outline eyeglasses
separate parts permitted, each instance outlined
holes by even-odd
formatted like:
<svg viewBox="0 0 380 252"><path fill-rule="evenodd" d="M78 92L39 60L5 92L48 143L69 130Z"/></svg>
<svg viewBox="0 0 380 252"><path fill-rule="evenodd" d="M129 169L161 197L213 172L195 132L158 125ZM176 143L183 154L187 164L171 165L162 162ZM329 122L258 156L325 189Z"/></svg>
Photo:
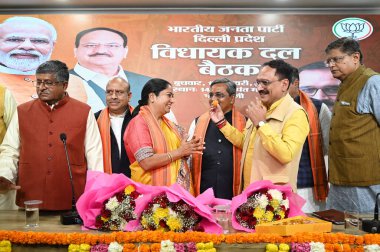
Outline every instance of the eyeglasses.
<svg viewBox="0 0 380 252"><path fill-rule="evenodd" d="M218 92L214 93L216 94L212 93L209 93L208 96L211 100L214 96L218 99L224 99L222 98L226 97L226 95L222 93Z"/></svg>
<svg viewBox="0 0 380 252"><path fill-rule="evenodd" d="M329 64L334 64L334 65L338 63L338 64L341 63L346 56L350 56L347 54L346 55L333 57L329 58L325 61L324 62L325 66L328 67L331 65Z"/></svg>
<svg viewBox="0 0 380 252"><path fill-rule="evenodd" d="M118 97L122 96L127 93L129 93L128 91L118 90L106 90L106 92L105 92L107 96L112 96L114 94Z"/></svg>
<svg viewBox="0 0 380 252"><path fill-rule="evenodd" d="M327 96L332 96L337 95L337 94L339 87L338 85L328 85L330 86L325 86L321 88L319 88L308 86L300 87L300 89L308 95L310 96L314 96L317 92L318 90L322 90Z"/></svg>
<svg viewBox="0 0 380 252"><path fill-rule="evenodd" d="M38 88L39 88L43 85L48 88L55 86L58 84L62 83L63 84L68 83L65 81L59 81L43 80L35 80L37 81L32 81L34 86Z"/></svg>
<svg viewBox="0 0 380 252"><path fill-rule="evenodd" d="M255 80L257 81L252 84L257 88L260 85L266 87L275 82L283 80L284 79L279 79L277 80L270 81L268 80Z"/></svg>
<svg viewBox="0 0 380 252"><path fill-rule="evenodd" d="M87 49L93 49L97 48L101 46L103 46L108 49L118 49L122 47L122 45L115 43L109 43L105 44L99 43L89 43L85 44L82 44L80 45Z"/></svg>

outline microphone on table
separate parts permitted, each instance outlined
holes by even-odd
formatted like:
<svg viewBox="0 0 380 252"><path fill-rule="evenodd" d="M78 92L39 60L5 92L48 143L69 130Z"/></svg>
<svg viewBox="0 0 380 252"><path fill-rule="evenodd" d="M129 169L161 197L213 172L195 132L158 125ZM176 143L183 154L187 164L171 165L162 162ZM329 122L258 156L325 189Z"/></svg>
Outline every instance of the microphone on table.
<svg viewBox="0 0 380 252"><path fill-rule="evenodd" d="M380 226L379 215L378 202L378 198L380 194L380 193L377 193L375 200L374 219L372 220L363 220L362 223L362 230L366 232L373 233L380 233Z"/></svg>
<svg viewBox="0 0 380 252"><path fill-rule="evenodd" d="M60 138L63 143L65 151L68 168L70 179L72 191L72 209L69 211L61 214L60 218L61 224L66 225L78 224L82 224L83 222L78 213L76 209L76 203L74 186L71 168L69 160L69 157L67 149L66 141L67 137L65 133L60 133Z"/></svg>

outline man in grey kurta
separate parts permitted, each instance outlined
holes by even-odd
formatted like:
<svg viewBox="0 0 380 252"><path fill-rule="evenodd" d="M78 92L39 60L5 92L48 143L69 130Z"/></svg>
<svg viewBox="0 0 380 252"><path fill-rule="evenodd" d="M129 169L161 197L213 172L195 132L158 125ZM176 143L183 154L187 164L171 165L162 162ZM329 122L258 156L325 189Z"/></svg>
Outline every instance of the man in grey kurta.
<svg viewBox="0 0 380 252"><path fill-rule="evenodd" d="M350 38L341 38L328 45L326 49L326 62L333 76L341 81L334 106L330 132L329 153L329 173L330 191L327 203L327 207L341 210L354 210L362 213L373 212L376 194L380 192L380 99L380 75L362 64L363 55L358 42Z"/></svg>

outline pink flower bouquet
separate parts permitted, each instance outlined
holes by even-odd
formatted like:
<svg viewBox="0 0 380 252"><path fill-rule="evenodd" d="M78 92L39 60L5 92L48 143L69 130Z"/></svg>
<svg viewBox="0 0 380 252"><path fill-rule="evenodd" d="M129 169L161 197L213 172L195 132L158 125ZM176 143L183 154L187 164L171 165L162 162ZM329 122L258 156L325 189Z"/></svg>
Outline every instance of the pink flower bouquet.
<svg viewBox="0 0 380 252"><path fill-rule="evenodd" d="M175 184L169 187L157 187L148 195L145 194L141 201L136 206L135 212L138 213L138 220L131 220L128 230L133 231L141 229L150 230L156 230L180 232L184 232L189 230L198 231L202 231L210 233L222 233L223 231L221 226L216 223L208 207L204 205L185 190L179 184Z"/></svg>
<svg viewBox="0 0 380 252"><path fill-rule="evenodd" d="M240 194L232 199L231 212L232 210L232 225L234 229L250 232L255 232L255 226L259 224L266 223L290 217L304 215L301 209L305 202L305 200L293 192L289 185L275 185L269 181L260 181L253 183Z"/></svg>
<svg viewBox="0 0 380 252"><path fill-rule="evenodd" d="M130 221L137 218L135 208L141 199L140 195L144 194L151 191L151 186L142 185L131 180L122 174L108 174L99 172L89 171L87 174L87 179L85 191L79 199L76 206L81 217L85 228L98 229L108 231L126 230Z"/></svg>

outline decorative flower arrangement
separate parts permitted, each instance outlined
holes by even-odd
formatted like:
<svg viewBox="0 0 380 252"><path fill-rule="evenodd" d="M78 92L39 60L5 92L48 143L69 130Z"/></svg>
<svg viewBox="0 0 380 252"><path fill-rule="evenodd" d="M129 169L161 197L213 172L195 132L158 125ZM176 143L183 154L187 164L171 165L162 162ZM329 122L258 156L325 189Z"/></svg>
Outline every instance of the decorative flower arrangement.
<svg viewBox="0 0 380 252"><path fill-rule="evenodd" d="M292 252L324 252L326 251L323 243L317 242L311 242L309 243L293 243L291 244L292 250Z"/></svg>
<svg viewBox="0 0 380 252"><path fill-rule="evenodd" d="M301 210L305 200L296 194L292 192L290 185L276 185L269 181L263 180L265 181L258 181L250 185L239 195L234 197L231 203L232 219L232 225L234 229L249 232L255 232L256 225L275 221L290 217L298 216L302 216L306 215Z"/></svg>
<svg viewBox="0 0 380 252"><path fill-rule="evenodd" d="M88 171L85 191L78 200L76 207L83 221L83 227L90 229L96 229L106 231L134 231L130 228L132 221L138 221L139 212L135 210L142 200L144 195L152 191L152 186L144 185L134 182L123 174L110 174L93 171Z"/></svg>
<svg viewBox="0 0 380 252"><path fill-rule="evenodd" d="M285 194L276 189L263 189L253 193L251 196L249 196L246 203L244 203L237 208L236 213L236 218L239 223L244 227L251 229L255 229L255 226L258 224L266 223L287 218L289 213L289 201Z"/></svg>
<svg viewBox="0 0 380 252"><path fill-rule="evenodd" d="M199 214L196 213L192 207L188 205L185 201L181 200L174 202L170 202L166 194L161 192L159 195L153 197L146 207L143 211L140 218L140 223L143 229L150 230L175 231L173 232L185 232L189 230L199 230L199 224L202 218Z"/></svg>
<svg viewBox="0 0 380 252"><path fill-rule="evenodd" d="M160 241L171 239L174 243L175 251L188 252L195 252L199 246L195 247L194 242L211 241L215 244L225 243L226 249L230 248L234 248L236 244L272 243L276 248L281 249L274 243L294 243L310 243L310 252L345 252L349 251L354 252L379 251L380 238L380 234L370 234L358 235L339 233L326 233L322 234L315 232L310 233L306 232L284 237L277 235L269 234L259 235L261 234L239 233L224 235L210 234L202 232L194 232L180 233L153 231L121 232L113 232L105 234L81 232L82 233L64 233L17 231L0 230L0 251L11 251L11 245L14 244L19 247L26 246L26 247L43 245L47 249L50 245L55 249L70 245L76 245L72 248L78 248L78 243L87 243L92 249L102 243L107 245L117 240L119 244L123 244L123 252L159 252L161 247ZM185 246L185 250L178 249ZM94 250L97 251L108 251L108 247L107 250ZM272 244L268 249L273 249ZM285 246L281 248L285 251Z"/></svg>
<svg viewBox="0 0 380 252"><path fill-rule="evenodd" d="M135 200L141 195L135 189L134 185L128 185L125 189L114 194L112 197L105 201L100 213L96 218L95 227L101 230L111 231L124 230L125 226L128 222L137 218L137 216L134 211L136 205Z"/></svg>
<svg viewBox="0 0 380 252"><path fill-rule="evenodd" d="M3 252L11 252L12 250L11 242L8 240L1 240L0 243L0 251Z"/></svg>
<svg viewBox="0 0 380 252"><path fill-rule="evenodd" d="M270 243L268 244L267 244L265 248L266 250L266 252L286 252L290 251L290 246L287 244L282 243L277 246L276 244Z"/></svg>
<svg viewBox="0 0 380 252"><path fill-rule="evenodd" d="M91 247L91 248L90 252L108 252L108 248L109 246L108 244L100 243L102 244L97 244Z"/></svg>
<svg viewBox="0 0 380 252"><path fill-rule="evenodd" d="M161 245L160 252L176 252L176 250L174 246L174 243L169 240L163 240L162 242L161 240Z"/></svg>
<svg viewBox="0 0 380 252"><path fill-rule="evenodd" d="M68 252L90 252L91 246L88 244L70 244L68 248Z"/></svg>
<svg viewBox="0 0 380 252"><path fill-rule="evenodd" d="M324 252L326 251L323 243L319 242L301 243L296 243L292 242L290 247L288 244L282 243L277 246L276 244L272 243L266 245L266 252L287 252L291 250L293 252Z"/></svg>
<svg viewBox="0 0 380 252"><path fill-rule="evenodd" d="M380 245L376 244L371 244L373 245L368 245L364 246L364 251L367 252L376 252L380 251Z"/></svg>
<svg viewBox="0 0 380 252"><path fill-rule="evenodd" d="M215 250L213 242L208 242L206 243L197 243L196 246L197 252L216 252L216 248Z"/></svg>

